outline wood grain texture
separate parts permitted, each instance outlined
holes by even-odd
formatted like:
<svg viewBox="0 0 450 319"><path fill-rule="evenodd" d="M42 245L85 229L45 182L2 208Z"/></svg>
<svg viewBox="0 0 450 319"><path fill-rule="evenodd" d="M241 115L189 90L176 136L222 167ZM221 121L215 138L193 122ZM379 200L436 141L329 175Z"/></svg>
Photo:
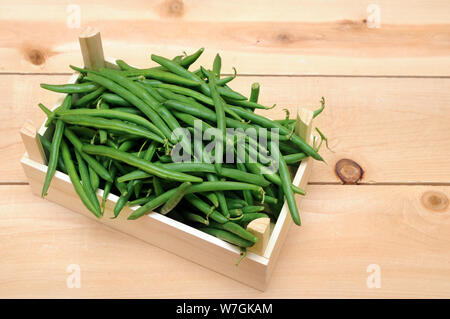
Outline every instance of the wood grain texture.
<svg viewBox="0 0 450 319"><path fill-rule="evenodd" d="M277 107L264 113L273 118L284 118L283 108L288 108L294 117L297 106L305 106L311 109L318 109L321 96L326 97L326 107L324 112L315 119L315 123L329 139L330 148L336 153L329 152L323 145L321 153L329 165L315 162L310 182L323 183L340 183L334 172L334 165L340 158L348 158L357 162L365 171L362 183L448 183L450 179L450 115L450 93L449 89L450 79L384 78L289 77L246 77L239 77L231 83L231 87L249 95L251 83L258 81L261 85L260 101L267 105L277 103ZM0 129L0 160L5 164L0 167L0 182L27 182L19 163L24 150L19 134L20 129L27 118L32 119L37 124L43 122L45 116L36 105L40 102L51 107L60 94L47 92L39 87L40 82L61 83L68 80L69 76L21 75L0 75L0 116L3 120Z"/></svg>
<svg viewBox="0 0 450 319"><path fill-rule="evenodd" d="M31 2L21 1L7 4L0 18L0 72L67 72L68 63L80 64L81 57L76 41L80 29L89 25L101 30L105 56L126 57L127 61L138 66L149 65L149 53L176 56L184 50L191 52L203 46L207 48L201 63L211 62L216 52L232 58L222 60L224 69L230 70L233 65L243 74L305 74L358 75L427 75L450 76L450 5L448 1L439 1L429 5L424 0L391 2L386 0L377 2L381 11L381 28L367 28L367 7L372 2L349 0L337 3L333 1L289 1L277 6L271 1L238 3L234 1L220 3L215 1L171 1L136 2L135 6L120 1L91 4L87 1L78 1L79 9L49 1L35 5ZM74 11L80 14L80 25L73 28Z"/></svg>
<svg viewBox="0 0 450 319"><path fill-rule="evenodd" d="M280 255L267 291L262 293L148 244L99 224L85 217L32 195L29 186L19 185L0 186L0 239L2 243L0 250L0 297L195 297L295 298L300 297L450 297L450 250L450 209L433 210L436 198L445 199L450 197L450 188L443 186L362 186L312 185L306 198L299 203L302 211L303 227L292 227ZM372 263L381 267L381 288L366 288L367 268ZM69 274L66 269L71 264L79 264L81 271L81 288L67 289L66 281ZM429 202L423 203L422 197L430 191L440 195Z"/></svg>

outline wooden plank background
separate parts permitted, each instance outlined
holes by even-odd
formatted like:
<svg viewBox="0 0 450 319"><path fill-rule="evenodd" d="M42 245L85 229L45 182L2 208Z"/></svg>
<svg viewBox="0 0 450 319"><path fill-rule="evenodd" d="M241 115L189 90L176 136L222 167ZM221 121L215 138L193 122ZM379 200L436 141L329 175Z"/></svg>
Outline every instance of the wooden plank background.
<svg viewBox="0 0 450 319"><path fill-rule="evenodd" d="M274 3L270 1L85 1L8 1L0 0L0 189L0 297L224 297L450 297L450 210L448 206L450 178L450 4L446 1L291 0ZM77 35L88 25L101 29L106 55L125 59L138 66L151 65L149 54L154 53L172 56L204 46L206 51L200 62L209 66L215 53L220 52L226 73L235 65L240 75L231 86L245 94L253 81L261 82L261 101L266 104L277 103L277 107L266 114L274 118L284 118L284 107L293 112L298 105L316 109L322 96L326 97L327 107L316 123L329 138L332 151L322 150L328 165L315 163L307 195L300 203L304 226L291 229L267 292L262 293L123 234L114 231L32 195L19 162L24 150L18 131L27 118L39 125L45 117L37 107L38 101L51 106L57 96L39 88L40 82L63 83L70 73L69 64L81 64ZM361 185L341 185L334 171L336 160L350 157L365 170ZM82 288L68 290L66 269L71 264L81 265ZM382 287L370 289L366 284L370 264L380 265ZM374 10L370 4L379 6L381 28L368 28ZM76 22L77 12L81 19L78 27Z"/></svg>

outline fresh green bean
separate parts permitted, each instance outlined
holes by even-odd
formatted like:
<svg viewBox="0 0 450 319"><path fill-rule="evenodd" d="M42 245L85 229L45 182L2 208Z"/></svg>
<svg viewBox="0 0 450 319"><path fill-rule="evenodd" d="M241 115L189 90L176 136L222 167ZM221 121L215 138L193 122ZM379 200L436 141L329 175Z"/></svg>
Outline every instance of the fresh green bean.
<svg viewBox="0 0 450 319"><path fill-rule="evenodd" d="M60 146L65 126L63 121L57 121L56 124L49 154L49 158L48 163L47 170L41 196L44 197L46 196L52 179L56 171L57 164L59 156ZM67 95L63 102L61 107L64 109L67 109L71 107L71 102L72 100L71 95Z"/></svg>
<svg viewBox="0 0 450 319"><path fill-rule="evenodd" d="M278 128L281 134L289 135L290 133L286 128L279 124L271 120L238 107L230 106L230 108L242 117L266 128ZM290 140L302 149L305 153L318 160L323 161L322 157L308 144L301 138L294 134Z"/></svg>
<svg viewBox="0 0 450 319"><path fill-rule="evenodd" d="M51 142L47 140L44 136L40 135L39 134L39 138L45 150L49 153L51 149ZM59 156L58 159L58 164L57 168L59 168L62 172L67 173L67 170L61 156Z"/></svg>
<svg viewBox="0 0 450 319"><path fill-rule="evenodd" d="M176 187L156 197L137 209L127 218L130 220L134 220L143 216L149 213L153 210L164 204L166 202L177 192L177 191Z"/></svg>
<svg viewBox="0 0 450 319"><path fill-rule="evenodd" d="M117 94L135 106L151 120L153 124L159 128L161 132L160 136L170 139L171 132L168 127L167 127L154 109L146 103L124 87L105 77L100 76L95 74L88 73L92 80L107 88L109 90ZM139 87L136 88L139 90L144 91ZM129 80L124 77L121 77L126 79L127 82Z"/></svg>
<svg viewBox="0 0 450 319"><path fill-rule="evenodd" d="M242 211L244 214L255 213L259 212L264 210L264 206L256 206L250 205L242 208Z"/></svg>
<svg viewBox="0 0 450 319"><path fill-rule="evenodd" d="M183 215L187 220L203 224L207 226L209 225L209 220L204 218L199 215L189 212L182 212Z"/></svg>
<svg viewBox="0 0 450 319"><path fill-rule="evenodd" d="M223 230L210 227L201 227L200 230L208 234L230 243L236 245L240 247L251 247L255 244L253 242L246 240L232 233Z"/></svg>
<svg viewBox="0 0 450 319"><path fill-rule="evenodd" d="M179 172L175 172L167 169L160 165L156 165L122 151L117 150L110 147L98 145L83 145L82 150L87 153L92 155L96 155L108 157L119 161L127 163L127 164L138 168L144 171L162 178L165 179L180 181L201 182L202 180L201 178Z"/></svg>
<svg viewBox="0 0 450 319"><path fill-rule="evenodd" d="M202 47L193 54L191 55L189 55L183 58L179 63L182 66L186 69L188 69L201 55L204 51L204 48Z"/></svg>
<svg viewBox="0 0 450 319"><path fill-rule="evenodd" d="M200 83L196 81L190 80L172 73L159 70L151 69L143 69L139 70L132 70L122 71L121 74L125 76L143 76L154 79L169 83L185 86L193 86L195 87L200 85Z"/></svg>
<svg viewBox="0 0 450 319"><path fill-rule="evenodd" d="M220 229L228 231L244 239L254 243L258 242L258 238L238 224L235 223L231 221L224 223L221 224L213 221L210 221L210 226L217 229Z"/></svg>
<svg viewBox="0 0 450 319"><path fill-rule="evenodd" d="M87 166L80 154L76 149L75 151L76 158L78 165L78 171L79 171L82 183L82 186L86 194L86 195L91 202L96 211L96 215L100 215L101 217L101 212L100 205L97 198L96 194L92 186L90 179L89 171Z"/></svg>
<svg viewBox="0 0 450 319"><path fill-rule="evenodd" d="M71 157L69 148L63 139L61 143L61 149L62 157L68 172L68 174L73 185L75 190L83 203L96 217L100 218L101 216L91 202L86 193L82 185L78 176L77 171Z"/></svg>
<svg viewBox="0 0 450 319"><path fill-rule="evenodd" d="M45 84L43 83L39 85L43 88L54 92L71 94L76 93L88 93L96 90L100 87L98 85L91 82L84 82L86 83L81 83L69 84L57 85Z"/></svg>
<svg viewBox="0 0 450 319"><path fill-rule="evenodd" d="M163 206L160 210L161 214L165 215L174 209L179 202L181 201L184 196L189 190L192 184L189 182L184 182L177 188L175 193L174 194Z"/></svg>
<svg viewBox="0 0 450 319"><path fill-rule="evenodd" d="M95 117L111 119L120 120L126 121L137 125L142 127L151 132L158 135L158 141L162 143L165 141L159 137L162 135L160 130L152 123L143 117L135 114L131 114L126 112L118 111L115 109L73 109L75 110L61 111L57 111L56 114L59 118L60 117L75 115Z"/></svg>
<svg viewBox="0 0 450 319"><path fill-rule="evenodd" d="M294 164L306 158L308 156L304 153L294 153L296 154L283 155L284 159L288 165Z"/></svg>
<svg viewBox="0 0 450 319"><path fill-rule="evenodd" d="M100 129L107 129L132 135L146 138L157 141L163 144L165 141L159 136L143 127L134 124L130 124L124 121L113 119L107 119L98 117L94 117L81 115L64 115L59 117L63 121L70 124L92 127Z"/></svg>
<svg viewBox="0 0 450 319"><path fill-rule="evenodd" d="M136 185L137 182L136 181L132 181L127 184L127 191L125 195L122 194L117 201L113 211L114 215L113 219L114 218L117 218L125 205L129 200L133 193L133 190Z"/></svg>
<svg viewBox="0 0 450 319"><path fill-rule="evenodd" d="M127 107L131 107L132 105L132 104L120 96L116 94L112 93L103 93L101 97L108 103L112 105L117 105Z"/></svg>
<svg viewBox="0 0 450 319"><path fill-rule="evenodd" d="M216 210L214 206L212 207L207 204L194 194L186 194L184 198L192 205L206 215L207 218L211 217L213 220L219 223L224 223L228 221L228 219L221 214Z"/></svg>
<svg viewBox="0 0 450 319"><path fill-rule="evenodd" d="M251 94L249 100L251 102L257 103L258 101L260 89L260 87L259 83L256 82L252 84L251 89Z"/></svg>
<svg viewBox="0 0 450 319"><path fill-rule="evenodd" d="M76 107L80 107L88 104L93 101L101 95L105 90L105 88L101 87L100 87L95 90L85 95L73 103L73 106Z"/></svg>

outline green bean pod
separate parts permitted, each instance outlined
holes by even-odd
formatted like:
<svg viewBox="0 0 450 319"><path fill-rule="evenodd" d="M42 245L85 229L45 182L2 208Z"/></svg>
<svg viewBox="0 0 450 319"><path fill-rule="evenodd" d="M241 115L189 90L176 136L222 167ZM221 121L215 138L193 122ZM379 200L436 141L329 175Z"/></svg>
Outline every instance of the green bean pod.
<svg viewBox="0 0 450 319"><path fill-rule="evenodd" d="M201 182L202 180L201 178L179 172L176 172L166 169L160 165L156 165L148 162L135 156L129 154L129 153L117 150L110 147L98 145L83 145L82 150L87 153L92 155L96 155L103 156L117 160L138 168L144 171L162 178L165 179L180 181Z"/></svg>
<svg viewBox="0 0 450 319"><path fill-rule="evenodd" d="M51 150L50 148L47 170L44 182L41 196L44 197L46 196L52 179L56 171L57 164L59 156L60 146L62 138L64 131L64 122L60 121L57 121L53 137L51 144ZM63 102L61 107L64 109L67 109L71 107L71 102L72 100L71 95L67 95Z"/></svg>
<svg viewBox="0 0 450 319"><path fill-rule="evenodd" d="M41 87L48 90L59 93L65 93L69 94L80 93L88 93L96 90L100 87L96 84L91 82L86 82L84 83L67 84L59 85L44 84L44 83L40 84Z"/></svg>
<svg viewBox="0 0 450 319"><path fill-rule="evenodd" d="M73 185L75 190L83 203L96 217L100 218L101 216L93 205L80 182L80 180L78 176L77 171L71 157L69 148L68 147L64 140L61 143L61 151L64 162L68 172L68 174Z"/></svg>
<svg viewBox="0 0 450 319"><path fill-rule="evenodd" d="M210 227L202 227L198 229L208 234L230 243L238 246L248 248L246 247L251 247L255 244L253 242L246 240L232 233L223 230Z"/></svg>
<svg viewBox="0 0 450 319"><path fill-rule="evenodd" d="M174 209L176 206L182 199L191 186L192 184L189 182L184 182L177 188L175 193L174 194L163 206L160 210L161 214L165 215Z"/></svg>
<svg viewBox="0 0 450 319"><path fill-rule="evenodd" d="M100 216L102 215L100 205L97 198L96 194L92 186L90 179L89 171L87 166L80 154L76 149L75 151L76 158L78 165L78 171L79 171L82 183L82 186L86 194L86 195L92 204L96 212L95 213L96 216Z"/></svg>

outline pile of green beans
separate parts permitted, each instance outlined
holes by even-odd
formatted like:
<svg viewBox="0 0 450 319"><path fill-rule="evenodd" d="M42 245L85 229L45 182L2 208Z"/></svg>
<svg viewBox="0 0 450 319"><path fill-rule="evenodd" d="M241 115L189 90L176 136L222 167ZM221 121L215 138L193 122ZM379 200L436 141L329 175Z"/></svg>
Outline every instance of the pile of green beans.
<svg viewBox="0 0 450 319"><path fill-rule="evenodd" d="M118 218L126 205L132 208L127 218L130 222L154 211L194 227L244 249L255 245L257 238L245 228L254 219L268 217L275 222L285 201L295 223L301 225L294 194L305 195L304 191L292 184L290 172L294 171L302 160L309 157L322 161L316 145L310 145L294 132L296 119L271 120L254 111L272 108L258 103L260 84L252 83L248 98L228 86L237 75L221 77L221 56L216 55L211 69L200 67L195 72L188 69L202 55L203 48L193 54L170 59L155 55L150 58L160 66L143 69L134 68L121 60L117 60L117 68L94 70L70 66L80 74L76 83L59 85L41 84L42 88L66 95L63 104L52 111L39 104L48 117L46 125L50 127L45 136L40 137L48 156L48 168L42 192L43 197L51 190L50 183L57 169L68 175L81 201L97 218L103 217L107 197L112 193L119 197L113 210L114 218ZM223 141L222 147L216 147L212 153L206 152L207 142L191 142L191 135L214 127ZM261 144L261 136L246 136L242 133L228 136L228 128L239 129L279 129L279 144L269 133L267 145ZM249 144L244 147L244 160L230 163L224 160L226 150L231 148L231 153L238 156L238 149L242 140ZM174 162L173 152L180 145L191 158L191 162ZM270 160L278 162L278 171L269 171ZM322 99L322 107L315 112L314 117L323 111L324 103ZM196 119L202 125L194 126ZM251 157L257 160L250 162Z"/></svg>

